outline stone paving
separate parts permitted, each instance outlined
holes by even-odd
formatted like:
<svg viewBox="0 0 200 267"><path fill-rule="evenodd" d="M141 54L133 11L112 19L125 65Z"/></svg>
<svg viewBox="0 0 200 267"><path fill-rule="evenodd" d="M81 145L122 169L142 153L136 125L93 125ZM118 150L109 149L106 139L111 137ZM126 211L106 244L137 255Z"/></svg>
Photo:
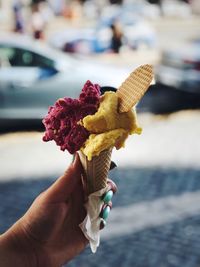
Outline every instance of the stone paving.
<svg viewBox="0 0 200 267"><path fill-rule="evenodd" d="M199 248L200 242L200 213L195 213L190 215L190 214L182 219L173 221L169 220L156 227L149 225L144 226L141 230L130 232L117 237L109 236L109 231L112 227L112 212L109 218L106 235L102 235L102 240L99 248L96 254L92 254L89 248L66 266L73 267L77 266L82 267L115 266L136 267L153 267L157 266L166 267L197 267L200 263L200 252ZM190 192L191 194L200 193L200 169L180 168L119 168L111 172L110 176L117 183L119 191L113 199L114 208L113 213L119 208L127 208L130 204L134 206L141 203L151 203L154 201L163 199L170 196L174 196L178 197ZM49 178L40 180L23 180L8 182L5 181L0 183L0 232L4 231L16 220L23 214L37 195L51 184L54 180ZM199 206L198 202L195 206Z"/></svg>
<svg viewBox="0 0 200 267"><path fill-rule="evenodd" d="M144 130L142 136L135 136L128 141L125 149L113 154L113 160L118 164L118 168L109 173L118 186L118 192L113 198L113 209L109 217L107 226L101 233L101 243L96 254L92 254L89 247L80 255L69 263L68 267L114 267L200 267L200 261L200 161L200 146L199 139L200 127L199 122L200 111L185 111L166 116L156 116L145 114L139 116L139 120ZM32 132L1 135L0 140L1 167L0 178L0 234L4 231L23 215L37 195L51 184L64 170L71 160L71 156L66 153L61 153L53 143L44 144L41 140L42 134Z"/></svg>

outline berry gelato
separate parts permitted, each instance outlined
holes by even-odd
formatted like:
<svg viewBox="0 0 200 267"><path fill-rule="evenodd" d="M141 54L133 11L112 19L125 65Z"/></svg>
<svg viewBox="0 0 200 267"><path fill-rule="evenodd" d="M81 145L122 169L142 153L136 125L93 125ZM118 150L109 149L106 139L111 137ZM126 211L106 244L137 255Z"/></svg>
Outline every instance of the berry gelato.
<svg viewBox="0 0 200 267"><path fill-rule="evenodd" d="M85 84L79 97L79 99L74 99L65 97L58 99L54 105L50 107L47 116L42 120L46 130L42 140L47 141L54 140L61 150L68 150L69 153L73 154L80 149L91 133L83 126L79 124L79 121L88 115L94 114L98 110L100 99L100 88L98 84L92 84L89 80Z"/></svg>

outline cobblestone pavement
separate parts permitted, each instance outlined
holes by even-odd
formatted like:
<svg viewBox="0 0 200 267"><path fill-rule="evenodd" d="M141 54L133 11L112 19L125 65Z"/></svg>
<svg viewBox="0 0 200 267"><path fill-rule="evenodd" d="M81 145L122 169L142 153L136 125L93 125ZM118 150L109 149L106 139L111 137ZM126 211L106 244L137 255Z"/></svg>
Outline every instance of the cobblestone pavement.
<svg viewBox="0 0 200 267"><path fill-rule="evenodd" d="M165 267L197 267L200 263L200 253L199 249L200 241L200 219L199 204L194 202L189 202L189 209L193 211L186 214L182 217L181 212L187 204L185 195L190 194L189 199L196 195L200 197L200 169L180 168L155 168L119 168L111 172L110 177L117 183L119 191L113 199L114 208L110 216L107 227L102 233L102 242L96 254L92 254L89 248L66 266L73 267L77 266L82 267L105 267L109 266L142 267L158 266ZM0 232L4 231L25 212L35 197L52 183L54 179L43 179L41 180L23 180L8 182L5 181L0 183ZM177 218L170 217L166 220L162 221L160 225L155 226L153 222L145 224L138 230L128 229L128 233L123 234L123 230L120 236L115 237L108 233L112 228L114 224L112 216L120 208L125 209L130 206L135 207L144 203L149 206L149 212L144 215L148 219L159 215L155 215L155 207L154 214L150 214L152 209L151 203L159 202L164 204L161 210L168 210L170 202L162 202L162 200L173 196L178 202L182 201L181 211L177 209ZM131 223L136 223L139 217L136 216ZM122 224L118 225L120 232L120 227L123 227L123 217ZM161 218L164 215L160 214Z"/></svg>
<svg viewBox="0 0 200 267"><path fill-rule="evenodd" d="M142 136L135 136L127 141L126 148L120 151L113 151L113 159L119 166L111 172L110 176L118 185L118 193L113 198L113 209L109 217L107 226L101 233L101 243L96 254L92 254L89 247L80 255L68 264L69 267L113 267L200 267L200 261L200 175L200 145L199 141L200 127L198 122L200 115L199 111L186 111L166 116L154 116L150 114L141 114L138 119L144 130ZM36 196L50 185L64 170L71 160L71 155L59 151L53 143L42 143L42 133L21 133L7 134L0 136L1 169L0 176L0 233L4 232L12 224L26 211Z"/></svg>

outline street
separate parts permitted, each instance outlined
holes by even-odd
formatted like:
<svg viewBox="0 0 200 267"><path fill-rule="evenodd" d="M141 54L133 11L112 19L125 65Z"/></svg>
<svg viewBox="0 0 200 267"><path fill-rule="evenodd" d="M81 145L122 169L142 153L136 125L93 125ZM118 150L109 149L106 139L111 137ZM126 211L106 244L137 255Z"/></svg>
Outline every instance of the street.
<svg viewBox="0 0 200 267"><path fill-rule="evenodd" d="M142 136L130 136L125 148L114 152L112 158L119 167L110 172L110 177L117 183L118 192L113 199L113 209L109 217L107 226L102 232L101 244L96 254L92 254L89 248L66 266L98 266L124 266L128 267L135 266L147 267L152 266L183 266L198 267L200 262L199 245L200 232L199 228L200 218L199 214L200 188L200 145L198 141L200 130L198 122L200 115L200 111L183 111L168 115L153 115L149 113L139 114L138 120L143 129ZM0 232L4 231L21 216L22 216L37 195L51 184L64 171L71 161L71 155L58 149L54 143L42 143L42 132L20 132L0 135L1 170L0 179L0 199L1 203L0 214Z"/></svg>
<svg viewBox="0 0 200 267"><path fill-rule="evenodd" d="M138 106L138 121L143 130L141 135L130 136L125 147L119 151L113 150L112 159L118 167L110 172L110 178L114 180L118 188L118 192L113 198L113 208L109 216L106 227L101 233L101 242L96 254L92 254L89 247L66 266L71 267L164 267L200 267L200 261L200 168L200 144L199 140L200 132L200 94L187 93L183 91L156 86L146 94ZM61 152L54 142L43 143L42 139L43 133L41 128L17 129L13 127L13 132L1 131L0 138L1 169L0 176L0 234L7 230L11 225L23 215L37 196L54 182L66 169L72 161L72 156L67 152ZM198 37L200 19L196 15L186 18L166 17L148 21L157 31L158 45L153 49L144 48L134 51L125 49L118 55L110 53L89 55L87 59L97 61L105 64L128 68L132 71L135 66L148 63L156 66L160 59L162 49L179 45ZM59 17L52 20L45 30L46 40L52 34L59 30L73 26L64 19ZM11 29L12 22L0 25L0 29L6 30ZM79 28L85 25L72 25Z"/></svg>

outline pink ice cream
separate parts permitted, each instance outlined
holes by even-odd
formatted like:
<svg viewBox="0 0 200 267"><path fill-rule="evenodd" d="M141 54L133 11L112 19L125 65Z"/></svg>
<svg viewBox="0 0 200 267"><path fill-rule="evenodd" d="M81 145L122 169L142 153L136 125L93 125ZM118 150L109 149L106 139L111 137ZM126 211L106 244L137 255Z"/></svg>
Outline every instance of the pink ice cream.
<svg viewBox="0 0 200 267"><path fill-rule="evenodd" d="M57 100L55 104L49 108L48 114L43 120L46 130L42 140L47 141L54 140L61 150L68 150L68 152L72 154L79 150L90 135L89 131L85 129L82 125L77 123L86 116L94 114L98 109L100 101L100 86L97 84L92 84L89 80L85 84L79 97L79 99L74 99L65 97Z"/></svg>

